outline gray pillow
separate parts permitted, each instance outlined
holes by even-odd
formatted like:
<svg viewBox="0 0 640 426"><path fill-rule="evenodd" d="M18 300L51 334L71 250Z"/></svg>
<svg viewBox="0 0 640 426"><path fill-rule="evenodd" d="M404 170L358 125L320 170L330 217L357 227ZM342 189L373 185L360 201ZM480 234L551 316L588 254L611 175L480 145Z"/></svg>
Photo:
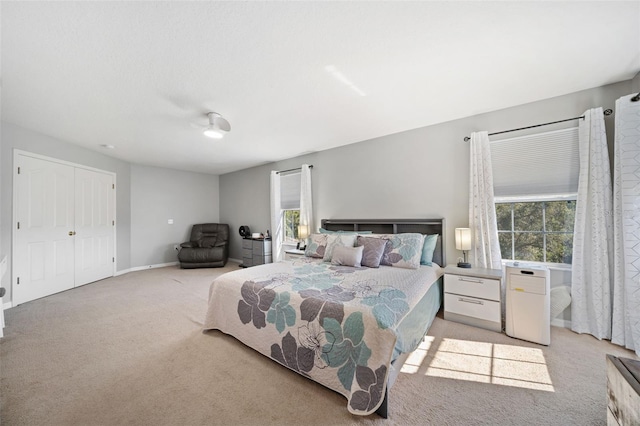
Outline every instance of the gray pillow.
<svg viewBox="0 0 640 426"><path fill-rule="evenodd" d="M360 267L363 254L363 247L357 247L335 246L332 253L331 264L336 265L348 266L355 267Z"/></svg>
<svg viewBox="0 0 640 426"><path fill-rule="evenodd" d="M377 238L366 237L358 236L356 246L363 246L362 265L363 266L374 268L378 268L384 252L388 240Z"/></svg>

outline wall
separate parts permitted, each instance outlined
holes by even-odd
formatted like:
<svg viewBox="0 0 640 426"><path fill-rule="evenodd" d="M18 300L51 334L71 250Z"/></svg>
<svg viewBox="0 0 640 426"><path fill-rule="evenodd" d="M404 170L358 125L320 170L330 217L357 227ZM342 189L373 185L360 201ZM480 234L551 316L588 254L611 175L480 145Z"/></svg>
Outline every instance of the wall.
<svg viewBox="0 0 640 426"><path fill-rule="evenodd" d="M631 92L631 80L515 107L412 130L231 173L220 176L220 209L221 221L229 223L232 229L231 257L241 259L241 240L236 230L243 224L261 232L270 228L269 195L269 171L298 167L304 163L313 164L312 177L315 226L324 218L414 218L445 217L447 226L446 245L448 263L453 263L462 254L455 250L453 228L468 226L469 144L462 139L473 131L486 130L493 132L580 116L586 110L593 107L614 108L615 100ZM552 286L570 283L570 272L559 271L552 273ZM614 115L605 118L610 147L613 147ZM573 121L545 127L544 132L576 126L577 122ZM541 131L537 129L501 135L503 138ZM564 319L570 318L567 310Z"/></svg>
<svg viewBox="0 0 640 426"><path fill-rule="evenodd" d="M2 281L2 285L7 289L7 295L4 299L5 303L11 299L11 254L13 210L13 150L17 149L116 173L116 221L117 225L116 244L116 254L117 270L130 269L130 167L129 163L71 144L7 123L2 123L1 136L1 183L0 194L1 206L0 210L1 230L0 252L7 254L9 267L5 276Z"/></svg>
<svg viewBox="0 0 640 426"><path fill-rule="evenodd" d="M464 137L477 130L499 131L581 115L586 109L598 106L613 108L615 99L630 92L631 80L524 105L395 134L227 174L220 176L220 220L230 223L232 230L231 257L241 258L240 236L235 231L242 224L260 231L270 228L269 195L269 171L298 167L303 163L313 164L312 178L314 195L314 215L317 228L322 218L408 218L445 217L447 221L447 256L450 263L462 254L455 251L452 229L468 225L469 144L463 141ZM576 121L545 127L544 131L576 126ZM611 146L613 133L613 115L605 119ZM524 130L516 135L528 134ZM513 137L513 133L502 137Z"/></svg>
<svg viewBox="0 0 640 426"><path fill-rule="evenodd" d="M0 134L0 255L7 254L9 267L1 285L7 289L7 294L3 299L5 304L11 301L11 256L13 209L13 150L18 149L116 173L116 260L117 271L126 271L132 268L165 263L177 260L173 245L186 241L192 224L206 222L218 222L219 216L218 176L135 165L7 123L2 123ZM166 224L169 218L174 219L174 225Z"/></svg>
<svg viewBox="0 0 640 426"><path fill-rule="evenodd" d="M192 225L196 223L217 223L219 219L219 211L218 176L137 165L131 165L131 266L153 265L177 261L177 253L172 246L188 240ZM169 219L173 219L173 224L168 224Z"/></svg>

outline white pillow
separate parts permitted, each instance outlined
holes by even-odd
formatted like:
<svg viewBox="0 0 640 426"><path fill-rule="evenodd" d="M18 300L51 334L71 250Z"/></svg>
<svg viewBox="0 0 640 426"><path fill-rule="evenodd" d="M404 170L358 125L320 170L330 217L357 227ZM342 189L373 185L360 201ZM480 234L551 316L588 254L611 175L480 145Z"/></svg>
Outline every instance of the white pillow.
<svg viewBox="0 0 640 426"><path fill-rule="evenodd" d="M354 247L356 242L357 234L350 235L338 234L327 234L327 242L325 252L323 258L323 262L330 262L332 258L332 254L335 247L341 246L346 247Z"/></svg>
<svg viewBox="0 0 640 426"><path fill-rule="evenodd" d="M349 247L337 246L333 251L331 260L331 264L335 265L339 265L355 267L360 267L362 259L364 247L363 246L355 247Z"/></svg>

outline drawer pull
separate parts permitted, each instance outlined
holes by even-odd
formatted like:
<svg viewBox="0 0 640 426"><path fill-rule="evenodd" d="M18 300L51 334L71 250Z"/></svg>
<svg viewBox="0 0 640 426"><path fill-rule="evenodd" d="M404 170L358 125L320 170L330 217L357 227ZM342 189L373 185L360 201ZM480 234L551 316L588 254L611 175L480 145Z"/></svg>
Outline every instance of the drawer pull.
<svg viewBox="0 0 640 426"><path fill-rule="evenodd" d="M457 279L460 281L476 283L481 284L484 282L482 280L472 279L460 277Z"/></svg>
<svg viewBox="0 0 640 426"><path fill-rule="evenodd" d="M483 302L479 300L468 299L462 298L458 298L458 301L463 302L470 303L474 304L483 305Z"/></svg>

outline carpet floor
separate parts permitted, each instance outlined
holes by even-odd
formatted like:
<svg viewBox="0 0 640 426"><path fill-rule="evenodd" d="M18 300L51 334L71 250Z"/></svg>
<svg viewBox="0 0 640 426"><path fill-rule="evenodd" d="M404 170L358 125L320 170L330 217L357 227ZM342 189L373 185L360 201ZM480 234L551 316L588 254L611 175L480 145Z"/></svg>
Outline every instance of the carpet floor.
<svg viewBox="0 0 640 426"><path fill-rule="evenodd" d="M497 333L436 318L423 344L410 358L390 393L390 417L385 420L374 415L362 418L347 413L346 398L292 372L219 331L201 332L210 283L219 274L238 268L233 262L222 269L181 270L177 267L153 269L121 275L7 309L5 335L0 341L0 422L4 425L264 425L272 424L313 425L541 425L606 425L606 353L637 359L633 352L586 335L578 335L567 329L552 327L552 344L548 347L526 342Z"/></svg>

